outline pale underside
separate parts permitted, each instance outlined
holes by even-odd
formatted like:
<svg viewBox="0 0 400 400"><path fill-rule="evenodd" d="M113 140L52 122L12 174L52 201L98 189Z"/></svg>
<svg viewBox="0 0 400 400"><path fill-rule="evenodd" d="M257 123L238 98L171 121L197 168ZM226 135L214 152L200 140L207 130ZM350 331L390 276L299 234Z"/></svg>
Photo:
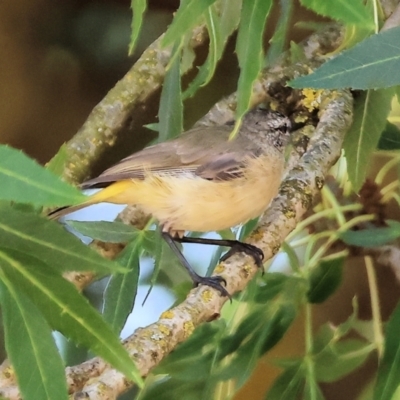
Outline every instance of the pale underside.
<svg viewBox="0 0 400 400"><path fill-rule="evenodd" d="M106 187L88 199L86 205L102 202L109 202L121 204L136 204L159 220L165 231L180 235L184 231L198 231L202 232L222 230L237 225L260 215L266 208L273 197L277 194L283 171L284 159L280 151L272 146L266 151L262 151L254 142L243 136L238 136L234 141L227 141L232 127L220 126L219 127L194 129L174 140L149 147L123 160L96 178L84 183L82 187Z"/></svg>

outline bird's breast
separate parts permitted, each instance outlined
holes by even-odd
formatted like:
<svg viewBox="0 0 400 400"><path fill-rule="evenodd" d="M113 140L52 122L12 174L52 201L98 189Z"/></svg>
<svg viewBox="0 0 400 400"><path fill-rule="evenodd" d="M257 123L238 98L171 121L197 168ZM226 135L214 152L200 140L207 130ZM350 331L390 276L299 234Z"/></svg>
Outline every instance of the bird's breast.
<svg viewBox="0 0 400 400"><path fill-rule="evenodd" d="M125 192L120 202L137 204L161 222L170 231L198 231L202 232L222 230L240 224L258 216L266 209L273 197L277 195L282 176L284 164L283 157L269 155L250 160L242 176L228 180L206 180L191 173L175 175L148 174L143 181L134 180L129 193Z"/></svg>

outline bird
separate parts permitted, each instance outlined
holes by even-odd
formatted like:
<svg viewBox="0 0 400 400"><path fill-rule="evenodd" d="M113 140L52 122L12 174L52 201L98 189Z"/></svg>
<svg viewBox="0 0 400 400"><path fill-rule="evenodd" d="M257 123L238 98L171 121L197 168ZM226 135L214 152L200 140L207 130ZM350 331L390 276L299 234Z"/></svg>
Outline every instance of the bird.
<svg viewBox="0 0 400 400"><path fill-rule="evenodd" d="M208 127L202 126L193 128L173 139L147 147L125 158L96 177L83 182L80 187L84 189L101 188L98 192L87 197L85 201L79 204L60 208L50 213L49 218L56 219L88 206L103 202L118 204L138 205L144 212L152 215L159 222L162 236L188 271L195 285L204 284L216 289L224 296L231 297L222 284L227 282L220 276L203 277L197 274L186 260L176 243L183 242L214 244L228 246L232 248L221 260L226 259L233 251L242 251L252 255L258 266L262 267L263 252L255 246L234 240L195 238L184 235L186 231L204 232L219 231L236 226L261 215L278 192L284 171L285 163L284 150L290 139L291 123L289 118L281 113L260 107L256 107L245 115L236 137L230 140L230 136L234 122Z"/></svg>

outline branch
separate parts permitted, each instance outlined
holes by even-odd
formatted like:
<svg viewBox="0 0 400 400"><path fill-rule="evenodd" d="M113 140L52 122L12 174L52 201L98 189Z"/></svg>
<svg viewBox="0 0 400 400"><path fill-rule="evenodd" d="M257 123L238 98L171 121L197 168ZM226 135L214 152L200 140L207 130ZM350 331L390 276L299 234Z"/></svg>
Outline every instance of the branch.
<svg viewBox="0 0 400 400"><path fill-rule="evenodd" d="M62 178L71 184L79 184L90 176L92 167L102 156L108 150L113 147L118 137L128 130L134 130L135 126L142 127L143 115L147 109L146 104L154 93L161 88L166 72L166 68L170 59L172 47L162 48L161 43L163 35L147 48L139 59L120 81L112 88L104 98L92 111L83 125L73 138L65 146L65 159ZM208 36L203 24L194 29L190 44L193 49L203 44Z"/></svg>
<svg viewBox="0 0 400 400"><path fill-rule="evenodd" d="M270 207L260 221L258 228L249 238L249 242L261 248L264 252L266 259L270 259L276 253L288 234L294 229L323 185L326 174L339 156L344 135L351 123L352 109L352 95L347 91L324 91L319 97L318 103L320 120L311 139L309 147L298 162L289 161L289 165L294 165L282 183L279 195L274 199ZM145 328L138 329L131 337L124 341L124 345L144 376L180 343L190 336L194 329L203 323L219 317L222 306L227 299L221 298L216 291L208 287L201 286L191 291L185 301L176 307L163 313L159 321ZM138 106L143 99L143 92L135 91L137 98L129 97L133 105L122 106L121 100L116 98L114 87L113 95L102 101L97 108L100 120L94 115L92 121L86 123L78 135L69 144L69 151L77 151L76 155L71 153L63 176L69 181L76 182L84 178L88 172L88 167L114 140L110 132L121 127L132 109ZM308 60L290 67L290 56L283 57L279 64L264 72L254 87L254 102L267 101L279 108L290 102L289 98L294 96L297 103L301 94L284 87L286 80L308 71L320 63L320 58L324 52L331 52L341 39L340 29L335 25L322 33L313 35L303 46ZM73 398L100 399L114 399L132 385L125 377L98 358L94 358L79 366L67 368L66 372ZM232 294L244 289L258 271L252 258L241 253L234 255L216 268L215 273L224 277L227 282L227 290ZM230 119L235 107L235 94L215 106L199 123L209 125L220 123L225 119ZM102 143L99 150L94 149L93 143L97 138L96 127L102 126L100 122L106 124L107 134L101 136ZM1 393L14 389L12 385L4 389ZM120 95L122 86L121 82L117 85ZM163 60L161 64L165 67L167 60ZM81 161L89 155L89 161ZM80 164L74 165L75 160Z"/></svg>
<svg viewBox="0 0 400 400"><path fill-rule="evenodd" d="M320 120L311 139L309 148L282 183L279 195L274 200L265 215L261 218L258 228L249 238L249 242L261 248L268 260L275 254L286 237L295 227L309 207L323 185L326 174L339 156L344 135L352 121L352 95L347 91L327 91L322 93L320 103ZM161 315L159 321L145 328L139 329L123 343L136 363L142 375L146 376L151 370L181 342L188 338L194 329L203 323L219 317L223 305L227 299L221 298L216 291L208 287L202 286L191 291L184 302ZM276 92L276 87L288 79L315 65L316 43L319 50L331 51L324 45L336 43L340 36L339 28L331 28L326 32L313 36L304 46L311 60L301 66L284 66L288 59L282 59L281 64L264 73L256 86L256 98L272 99L271 93ZM105 364L97 378L90 380L73 398L81 396L90 399L113 399L132 385L122 374ZM245 254L235 254L215 269L215 273L224 277L227 281L227 290L232 294L244 289L257 272L253 259ZM199 123L204 124L216 124L230 118L235 106L235 94L215 106ZM78 367L69 368L82 382L85 378Z"/></svg>

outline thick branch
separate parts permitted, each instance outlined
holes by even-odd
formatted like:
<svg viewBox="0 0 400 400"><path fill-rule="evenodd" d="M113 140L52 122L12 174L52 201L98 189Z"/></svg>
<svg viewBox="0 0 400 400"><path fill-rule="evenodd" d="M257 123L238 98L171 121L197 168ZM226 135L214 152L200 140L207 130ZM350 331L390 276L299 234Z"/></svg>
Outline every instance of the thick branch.
<svg viewBox="0 0 400 400"><path fill-rule="evenodd" d="M291 171L282 184L280 193L260 222L258 229L251 236L249 241L262 249L267 260L275 254L286 237L296 226L310 205L314 196L323 186L323 178L340 153L342 139L351 122L352 98L348 92L339 92L330 98L326 97L321 120L313 138L313 144L302 158L297 168ZM178 306L164 313L158 322L137 331L125 341L125 346L137 364L140 371L144 376L181 342L185 340L197 326L218 317L226 298L222 298L212 289L203 286L192 290L186 300ZM231 293L243 290L256 273L257 269L252 258L242 254L236 254L216 268L215 273L223 276L227 281L227 289ZM122 374L107 366L97 379L92 379L77 396L83 395L90 399L113 399L131 385Z"/></svg>
<svg viewBox="0 0 400 400"><path fill-rule="evenodd" d="M327 92L320 95L319 112L320 119L307 151L282 183L280 192L265 215L261 218L259 226L248 240L262 249L267 260L275 254L286 237L295 227L311 204L314 197L322 187L325 175L339 156L343 137L351 123L352 105L352 97L348 91ZM146 328L139 329L123 343L144 376L181 342L189 336L196 327L219 316L221 308L227 299L222 297L210 287L200 287L192 290L184 302L171 310L164 312L159 321ZM67 369L67 373L73 398L100 399L114 399L131 385L122 374L116 371L99 359L95 358L79 366ZM286 66L289 62L289 57L282 59L281 63L270 70L264 72L255 86L255 103L264 100L281 103L276 95L280 93L276 88L282 86L286 80L308 70L317 63L315 55L331 51L340 37L340 31L337 27L315 35L304 45L305 53L310 60L300 65ZM227 289L231 293L243 290L256 273L257 269L252 258L242 254L236 254L216 268L215 273L223 276L227 281ZM208 125L218 123L230 118L235 107L235 96L232 95L215 106L201 122ZM118 101L115 97L111 106L106 102L97 108L102 121L106 121L109 130L125 121L129 108L119 108L123 116L117 117ZM81 155L85 148L89 148L90 161L98 157L102 150L95 151L92 139L87 139L85 133L92 131L88 122L78 137L83 138L70 143L70 150L77 149ZM81 166L74 166L75 156L71 156L64 176L71 181L79 181L87 172L87 166L91 161L83 163L79 160ZM137 92L138 99L130 99L136 105L143 98L141 93ZM107 116L107 112L111 115L110 120Z"/></svg>
<svg viewBox="0 0 400 400"><path fill-rule="evenodd" d="M121 132L128 128L131 129L135 122L143 113L146 108L146 103L153 93L161 88L166 72L166 67L171 57L171 48L161 48L162 36L148 47L139 59L120 81L113 87L99 104L94 108L84 124L74 137L65 145L66 159L62 176L67 181L73 184L78 184L88 178L91 172L91 168L96 161L101 158L105 151L113 146ZM195 48L202 44L207 38L207 33L203 26L199 26L192 32L191 47Z"/></svg>
<svg viewBox="0 0 400 400"><path fill-rule="evenodd" d="M280 193L260 222L258 229L250 236L249 241L263 249L267 260L275 254L286 237L295 227L311 204L313 198L322 187L325 175L339 156L344 134L351 124L352 106L352 97L348 91L324 92L321 97L320 112L320 121L311 140L311 145L295 168L291 170L281 187ZM186 300L178 306L164 313L157 322L145 328L139 329L125 341L125 345L131 355L135 360L143 377L181 342L185 340L196 327L219 316L221 308L227 299L221 297L214 290L207 287L200 287L192 290ZM215 273L223 276L227 281L227 289L231 294L243 290L256 273L257 269L252 258L242 254L236 254L216 268ZM97 379L92 379L77 396L83 395L91 399L113 399L131 385L122 374L106 366ZM261 98L268 98L275 85L309 67L309 64L304 66L276 68L272 76L266 71L256 87ZM221 123L224 118L229 119L235 105L234 95L215 106L200 123L206 124ZM339 30L324 34L333 35L335 39L339 38ZM314 49L319 36L314 36L310 42ZM320 36L320 43L326 43L327 36ZM315 63L314 57L310 64ZM75 372L79 375L77 366Z"/></svg>

